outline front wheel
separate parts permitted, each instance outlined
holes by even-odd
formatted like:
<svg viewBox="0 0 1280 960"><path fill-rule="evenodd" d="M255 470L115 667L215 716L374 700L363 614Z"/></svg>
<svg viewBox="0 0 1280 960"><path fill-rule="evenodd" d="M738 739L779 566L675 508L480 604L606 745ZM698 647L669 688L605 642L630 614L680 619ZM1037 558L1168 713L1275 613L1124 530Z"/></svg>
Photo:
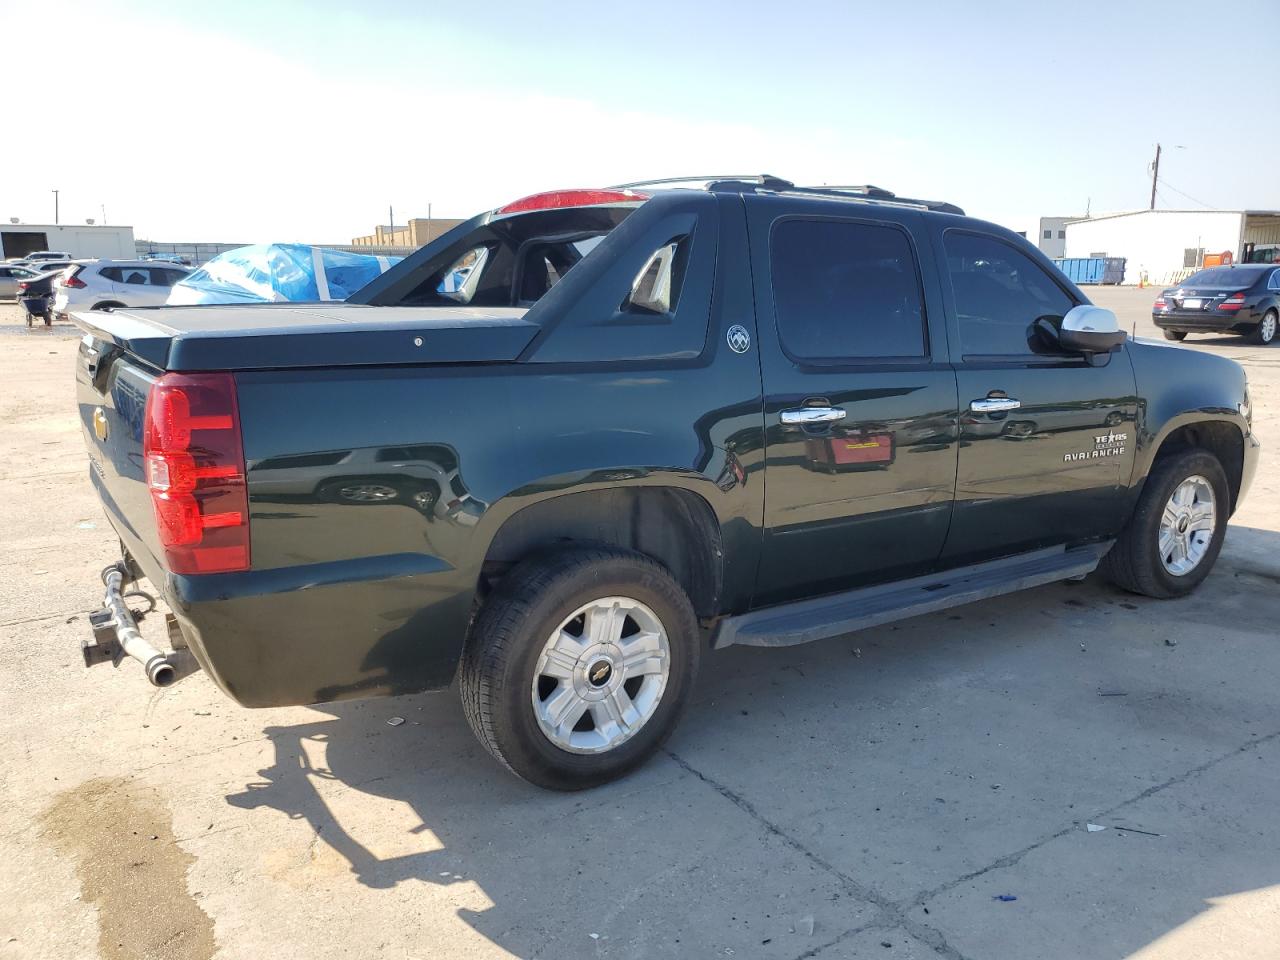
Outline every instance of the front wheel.
<svg viewBox="0 0 1280 960"><path fill-rule="evenodd" d="M672 732L693 688L701 644L697 621L687 595L664 568L649 557L630 551L603 546L553 551L522 562L502 579L474 621L462 661L459 678L464 711L476 736L494 757L523 779L546 788L566 790L589 788L627 774L651 756Z"/></svg>
<svg viewBox="0 0 1280 960"><path fill-rule="evenodd" d="M1198 448L1173 455L1157 462L1147 479L1133 515L1102 564L1103 573L1117 585L1132 592L1165 600L1190 593L1209 573L1222 546L1230 510L1230 494L1224 470L1215 456Z"/></svg>
<svg viewBox="0 0 1280 960"><path fill-rule="evenodd" d="M1177 331L1167 329L1163 331L1165 339L1172 341L1182 341L1186 339L1187 335L1187 331Z"/></svg>
<svg viewBox="0 0 1280 960"><path fill-rule="evenodd" d="M1275 310L1268 310L1253 332L1253 341L1263 345L1269 345L1275 341L1280 327L1280 317Z"/></svg>

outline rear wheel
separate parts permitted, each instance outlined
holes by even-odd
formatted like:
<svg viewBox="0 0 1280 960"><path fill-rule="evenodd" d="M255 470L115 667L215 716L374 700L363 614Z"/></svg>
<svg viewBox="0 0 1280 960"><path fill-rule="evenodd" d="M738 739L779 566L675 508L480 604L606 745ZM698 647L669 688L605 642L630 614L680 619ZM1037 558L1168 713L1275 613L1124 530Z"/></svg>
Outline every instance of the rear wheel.
<svg viewBox="0 0 1280 960"><path fill-rule="evenodd" d="M1230 493L1222 466L1212 454L1200 449L1174 454L1157 462L1151 471L1130 521L1103 562L1102 570L1112 581L1126 590L1164 600L1189 594L1208 575L1220 551L1225 534L1230 506Z"/></svg>
<svg viewBox="0 0 1280 960"><path fill-rule="evenodd" d="M1252 335L1253 341L1266 346L1276 341L1280 326L1277 311L1273 309L1267 311L1262 319L1254 330Z"/></svg>
<svg viewBox="0 0 1280 960"><path fill-rule="evenodd" d="M1177 331L1167 329L1163 331L1165 339L1172 341L1184 341L1188 335L1186 331Z"/></svg>
<svg viewBox="0 0 1280 960"><path fill-rule="evenodd" d="M539 786L563 790L589 788L627 774L654 753L674 729L696 679L700 648L699 626L687 595L662 566L640 553L604 546L555 551L524 561L505 576L483 606L473 626L461 664L460 683L464 711L475 734L492 755L519 776Z"/></svg>

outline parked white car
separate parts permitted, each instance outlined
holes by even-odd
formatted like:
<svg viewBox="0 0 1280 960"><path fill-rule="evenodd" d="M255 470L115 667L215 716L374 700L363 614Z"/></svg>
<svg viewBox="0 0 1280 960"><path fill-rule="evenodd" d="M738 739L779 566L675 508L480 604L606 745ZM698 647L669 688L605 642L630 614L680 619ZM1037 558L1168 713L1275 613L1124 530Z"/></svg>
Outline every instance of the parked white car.
<svg viewBox="0 0 1280 960"><path fill-rule="evenodd" d="M54 283L54 314L63 320L73 310L162 305L166 303L171 287L189 273L189 268L169 263L160 265L153 261L130 260L126 261L99 260L93 262L71 265Z"/></svg>

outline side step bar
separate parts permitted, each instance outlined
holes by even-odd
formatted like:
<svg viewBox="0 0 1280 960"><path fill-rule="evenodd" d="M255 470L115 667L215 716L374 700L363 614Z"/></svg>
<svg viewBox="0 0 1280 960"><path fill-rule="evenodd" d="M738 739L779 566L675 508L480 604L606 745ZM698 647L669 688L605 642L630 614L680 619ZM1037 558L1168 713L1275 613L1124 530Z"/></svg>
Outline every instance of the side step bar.
<svg viewBox="0 0 1280 960"><path fill-rule="evenodd" d="M1055 547L894 583L867 587L832 595L753 611L719 621L714 631L712 642L717 649L733 645L776 647L806 643L1066 579L1081 577L1092 572L1110 549L1114 540L1075 548Z"/></svg>

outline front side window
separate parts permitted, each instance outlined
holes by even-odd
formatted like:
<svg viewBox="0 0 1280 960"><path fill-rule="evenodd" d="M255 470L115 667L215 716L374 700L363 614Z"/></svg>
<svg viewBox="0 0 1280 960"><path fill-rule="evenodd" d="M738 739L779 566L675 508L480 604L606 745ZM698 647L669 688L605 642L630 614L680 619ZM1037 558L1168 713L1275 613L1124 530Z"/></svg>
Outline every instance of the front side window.
<svg viewBox="0 0 1280 960"><path fill-rule="evenodd" d="M1043 268L1012 246L992 237L952 230L945 233L945 246L959 329L962 353L966 356L1007 356L1043 352L1042 341L1034 329L1035 322L1043 317L1058 322L1074 305L1074 301Z"/></svg>
<svg viewBox="0 0 1280 960"><path fill-rule="evenodd" d="M894 226L845 221L796 219L779 222L773 229L770 242L771 270L778 332L784 349L792 358L822 360L893 358L922 358L927 354L923 305L915 257L907 233Z"/></svg>

